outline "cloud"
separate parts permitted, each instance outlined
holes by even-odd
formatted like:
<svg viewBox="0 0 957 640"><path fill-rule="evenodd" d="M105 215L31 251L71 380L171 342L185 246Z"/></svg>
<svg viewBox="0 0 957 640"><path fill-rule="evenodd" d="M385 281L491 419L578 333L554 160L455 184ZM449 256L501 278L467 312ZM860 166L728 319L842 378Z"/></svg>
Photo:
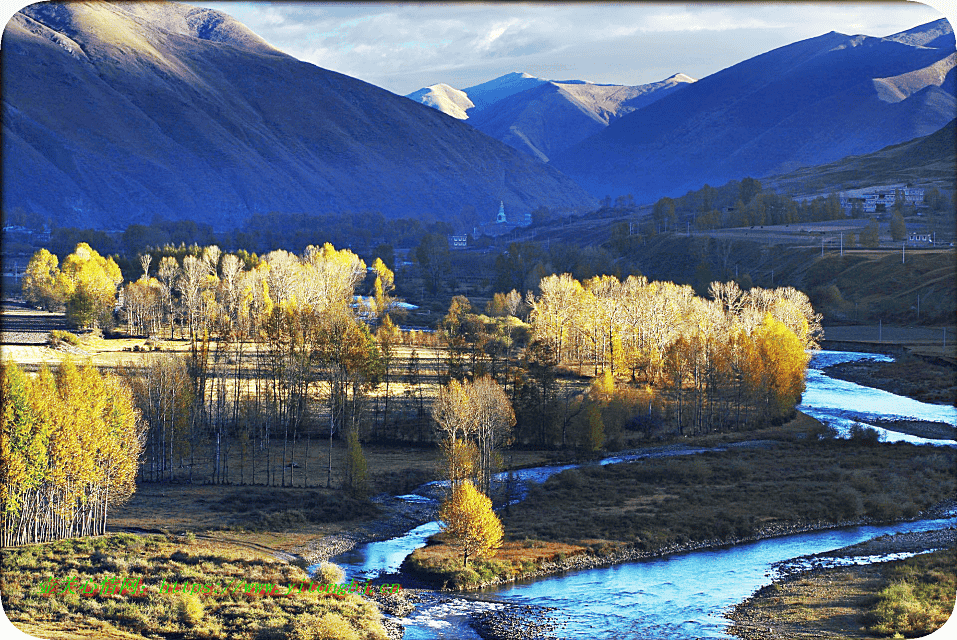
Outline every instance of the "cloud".
<svg viewBox="0 0 957 640"><path fill-rule="evenodd" d="M633 84L656 81L678 72L700 78L776 47L834 30L851 34L888 35L940 17L936 10L915 2L900 0L891 2L847 3L668 3L472 4L365 4L217 2L201 3L233 15L278 48L296 57L404 94L441 81L461 89L511 71L523 71L547 77Z"/></svg>

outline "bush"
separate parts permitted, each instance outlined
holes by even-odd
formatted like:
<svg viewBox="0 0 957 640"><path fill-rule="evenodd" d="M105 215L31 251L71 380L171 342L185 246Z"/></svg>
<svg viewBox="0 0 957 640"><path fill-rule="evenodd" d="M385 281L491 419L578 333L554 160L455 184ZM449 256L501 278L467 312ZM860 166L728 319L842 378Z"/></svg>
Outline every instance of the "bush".
<svg viewBox="0 0 957 640"><path fill-rule="evenodd" d="M56 348L64 344L80 347L82 343L79 337L71 332L60 330L54 330L50 332L48 339L48 344L53 347Z"/></svg>
<svg viewBox="0 0 957 640"><path fill-rule="evenodd" d="M849 429L849 440L868 446L875 446L881 442L881 434L874 429L858 423L854 423Z"/></svg>
<svg viewBox="0 0 957 640"><path fill-rule="evenodd" d="M334 584L342 583L344 581L345 575L344 571L337 565L327 562L322 562L316 574L317 581L321 583Z"/></svg>
<svg viewBox="0 0 957 640"><path fill-rule="evenodd" d="M195 627L202 621L205 614L205 609L198 595L191 593L180 592L178 595L176 603L176 614L181 623L190 627Z"/></svg>

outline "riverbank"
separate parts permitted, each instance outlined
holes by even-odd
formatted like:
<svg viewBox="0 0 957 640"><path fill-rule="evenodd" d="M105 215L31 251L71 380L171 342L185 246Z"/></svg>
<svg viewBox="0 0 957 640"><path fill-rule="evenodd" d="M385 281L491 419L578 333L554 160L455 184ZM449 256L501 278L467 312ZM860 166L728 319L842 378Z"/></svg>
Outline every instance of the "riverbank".
<svg viewBox="0 0 957 640"><path fill-rule="evenodd" d="M879 594L893 581L913 582L928 577L935 582L948 575L953 583L957 570L954 553L957 542L957 529L884 536L837 550L785 562L778 566L783 576L760 590L725 615L732 621L727 633L743 640L802 640L809 638L880 638L892 634L883 632ZM858 566L828 567L833 560L899 553L921 553L942 548L947 550L915 558ZM940 585L948 594L949 602L941 603L953 608L953 587ZM929 633L943 623L932 622L917 635ZM934 573L943 567L941 576ZM946 620L950 610L941 618Z"/></svg>
<svg viewBox="0 0 957 640"><path fill-rule="evenodd" d="M867 359L833 365L824 369L824 373L831 377L880 389L927 403L954 405L957 400L957 366L938 358L928 358L906 353L902 355L894 353L894 361L888 362Z"/></svg>
<svg viewBox="0 0 957 640"><path fill-rule="evenodd" d="M861 442L839 440L816 442L781 442L775 447L737 447L724 451L707 451L685 458L648 459L633 463L583 467L562 472L531 488L526 500L501 512L508 541L496 555L463 568L456 549L439 538L410 555L402 569L440 588L471 589L568 571L585 569L823 529L910 520L942 514L951 507L957 487L952 473L957 452L903 444L871 445Z"/></svg>

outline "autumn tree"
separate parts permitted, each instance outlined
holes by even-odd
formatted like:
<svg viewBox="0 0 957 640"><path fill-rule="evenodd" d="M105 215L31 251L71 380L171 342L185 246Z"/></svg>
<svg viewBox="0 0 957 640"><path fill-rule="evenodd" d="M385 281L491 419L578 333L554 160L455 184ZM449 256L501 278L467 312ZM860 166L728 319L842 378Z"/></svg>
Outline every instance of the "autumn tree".
<svg viewBox="0 0 957 640"><path fill-rule="evenodd" d="M877 248L879 245L879 223L875 220L872 219L865 228L860 231L858 236L858 240L861 246L867 248Z"/></svg>
<svg viewBox="0 0 957 640"><path fill-rule="evenodd" d="M798 339L782 322L767 314L761 324L753 333L748 348L749 365L746 372L748 382L766 416L771 419L778 419L787 416L794 408L799 401L805 387L804 376L809 356Z"/></svg>
<svg viewBox="0 0 957 640"><path fill-rule="evenodd" d="M502 387L489 376L483 376L467 386L467 390L474 421L474 433L479 455L479 488L488 495L491 489L491 479L494 472L500 465L497 459L497 450L503 445L509 444L511 440L511 429L516 421L513 409Z"/></svg>
<svg viewBox="0 0 957 640"><path fill-rule="evenodd" d="M445 464L445 474L449 479L453 489L470 477L475 470L477 457L474 445L469 444L475 430L475 422L468 390L462 383L454 379L439 389L437 397L432 406L432 416L440 430Z"/></svg>
<svg viewBox="0 0 957 640"><path fill-rule="evenodd" d="M454 488L451 495L443 504L439 512L439 518L443 523L445 532L462 551L463 566L468 566L469 557L483 557L501 546L503 535L503 528L500 520L493 511L490 499L475 488L471 481L465 480Z"/></svg>
<svg viewBox="0 0 957 640"><path fill-rule="evenodd" d="M116 376L100 374L90 366L79 368L67 359L53 374L44 367L36 377L26 377L14 363L3 365L0 386L4 400L0 432L0 490L3 506L0 541L3 546L40 542L66 537L104 534L110 509L126 500L133 493L143 430L129 390Z"/></svg>
<svg viewBox="0 0 957 640"><path fill-rule="evenodd" d="M55 310L63 305L65 301L65 294L60 288L58 281L59 272L57 256L44 249L40 249L32 257L24 273L22 283L22 293L29 304L39 306L49 311Z"/></svg>
<svg viewBox="0 0 957 640"><path fill-rule="evenodd" d="M109 322L116 300L117 288L123 279L119 267L112 258L104 258L86 243L76 244L75 251L64 259L60 271L63 292L65 296L67 321L74 326L82 328L92 326L96 324L103 325Z"/></svg>

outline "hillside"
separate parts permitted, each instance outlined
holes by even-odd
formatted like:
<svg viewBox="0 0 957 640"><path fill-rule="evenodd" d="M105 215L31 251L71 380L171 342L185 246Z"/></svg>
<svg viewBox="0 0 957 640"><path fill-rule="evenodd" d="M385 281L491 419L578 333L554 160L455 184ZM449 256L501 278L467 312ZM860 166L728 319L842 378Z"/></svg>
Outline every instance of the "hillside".
<svg viewBox="0 0 957 640"><path fill-rule="evenodd" d="M932 134L899 144L890 146L869 154L844 158L838 161L819 166L800 169L784 175L770 177L764 181L766 185L780 192L793 193L824 193L884 184L932 184L950 191L954 190L957 177L957 132L954 119L947 125Z"/></svg>
<svg viewBox="0 0 957 640"><path fill-rule="evenodd" d="M602 131L552 158L552 163L599 197L631 193L641 201L651 201L663 195L679 195L690 189L749 176L760 177L835 161L849 155L860 155L932 133L954 118L955 109L954 39L950 24L942 20L887 38L851 36L833 32L776 49L713 74L615 121Z"/></svg>
<svg viewBox="0 0 957 640"><path fill-rule="evenodd" d="M3 205L53 217L63 226L118 228L156 218L196 220L221 228L232 228L254 213L285 212L381 211L384 215L443 219L467 207L493 212L503 200L510 211L591 206L595 201L568 178L468 126L427 107L355 79L308 64L281 53L227 15L178 3L95 3L33 4L12 18L3 35Z"/></svg>

